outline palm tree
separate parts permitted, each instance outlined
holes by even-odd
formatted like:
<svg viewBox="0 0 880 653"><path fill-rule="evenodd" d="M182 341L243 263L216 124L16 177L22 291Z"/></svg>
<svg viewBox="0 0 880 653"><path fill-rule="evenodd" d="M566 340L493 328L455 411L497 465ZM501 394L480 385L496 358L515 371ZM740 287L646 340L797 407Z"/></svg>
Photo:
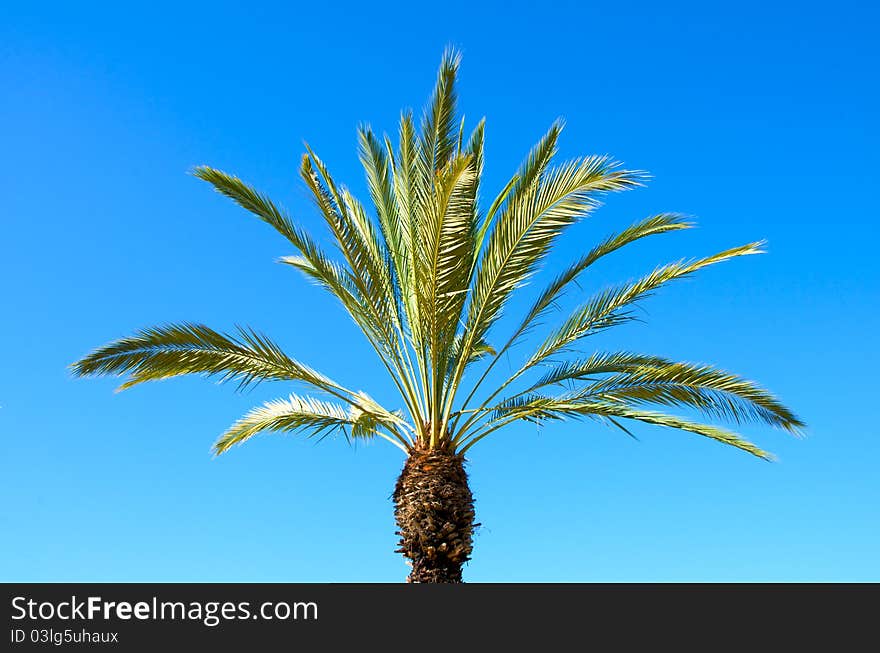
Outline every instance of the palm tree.
<svg viewBox="0 0 880 653"><path fill-rule="evenodd" d="M506 340L492 332L512 294L530 279L563 232L592 213L600 195L640 186L643 176L599 155L553 164L562 125L554 123L488 207L481 204L484 136L483 120L464 140L464 124L456 116L457 53L445 52L433 94L418 128L410 111L401 115L398 148L366 127L359 129L359 156L365 170L375 216L344 187L336 183L318 156L308 146L299 171L342 256L333 260L282 208L239 178L204 165L193 174L279 231L296 253L282 259L335 297L361 330L399 392L403 410L385 408L363 391L351 389L286 354L269 338L249 328L227 335L200 324L182 323L149 328L99 348L72 366L76 376L126 375L122 389L152 380L195 374L237 381L240 388L265 380L296 381L320 397L295 394L255 408L227 430L213 446L218 455L264 431L298 431L312 436L340 432L350 439L383 438L407 457L393 493L401 553L411 562L410 582L461 582L462 567L471 555L475 513L464 465L467 452L486 437L519 420L539 423L568 418L590 418L628 432L626 422L642 422L695 433L770 460L768 453L729 430L646 408L652 405L677 407L732 422L759 421L796 434L803 422L758 384L716 368L626 351L577 353L588 337L634 318L633 305L669 282L728 259L762 252L758 241L709 256L660 266L634 281L605 289L588 298L542 339L518 368L496 387L484 387L496 363L544 321L598 259L640 239L693 226L679 214L663 213L648 217L598 243L561 272L538 295Z"/></svg>

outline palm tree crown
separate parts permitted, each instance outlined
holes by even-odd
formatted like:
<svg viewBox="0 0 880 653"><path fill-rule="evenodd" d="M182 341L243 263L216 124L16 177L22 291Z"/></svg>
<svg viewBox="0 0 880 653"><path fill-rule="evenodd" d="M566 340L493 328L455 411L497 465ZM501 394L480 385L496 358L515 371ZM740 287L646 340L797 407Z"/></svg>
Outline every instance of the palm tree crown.
<svg viewBox="0 0 880 653"><path fill-rule="evenodd" d="M295 394L259 406L230 427L213 446L218 454L264 431L299 431L314 435L340 431L353 439L380 437L408 452L434 450L462 455L479 441L512 422L588 417L624 429L628 420L693 432L768 459L770 455L732 431L646 408L651 405L684 408L737 424L753 419L795 433L803 423L770 393L751 381L715 368L625 351L577 354L589 336L633 319L632 306L665 284L722 261L763 251L757 241L709 256L660 266L634 281L603 290L585 300L543 338L515 371L496 387L484 387L495 364L539 325L598 259L642 238L691 227L681 215L665 213L650 216L603 240L562 270L538 295L511 335L501 339L492 331L512 294L527 283L565 230L593 212L599 195L638 187L643 176L599 155L558 163L554 161L562 124L554 123L491 203L482 203L484 121L467 136L456 114L457 54L446 51L434 91L418 128L411 113L401 115L397 148L364 126L359 131L359 155L366 173L374 214L334 179L311 148L303 155L300 173L340 252L334 259L279 206L239 178L203 165L193 173L276 229L291 245L295 253L282 259L335 297L363 332L399 392L402 410L383 407L362 391L350 389L287 354L267 337L247 328L228 335L199 324L181 323L146 329L98 349L73 365L76 375L123 375L125 388L147 381L195 373L235 381L242 387L265 380L296 381L320 397Z"/></svg>

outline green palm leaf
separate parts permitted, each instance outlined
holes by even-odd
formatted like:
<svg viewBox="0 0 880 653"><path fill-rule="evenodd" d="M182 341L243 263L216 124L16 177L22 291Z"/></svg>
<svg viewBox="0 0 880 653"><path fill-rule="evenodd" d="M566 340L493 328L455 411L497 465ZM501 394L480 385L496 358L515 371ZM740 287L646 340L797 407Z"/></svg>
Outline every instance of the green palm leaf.
<svg viewBox="0 0 880 653"><path fill-rule="evenodd" d="M659 404L695 408L709 416L725 419L741 424L751 421L759 421L796 433L804 424L772 394L754 382L711 366L672 361L661 357L621 352L592 354L588 359L566 361L554 366L535 383L514 397L523 396L550 386L559 385L572 387L582 397L634 404Z"/></svg>
<svg viewBox="0 0 880 653"><path fill-rule="evenodd" d="M707 416L729 420L736 424L759 421L796 433L804 424L772 394L753 382L709 366L667 361L658 365L648 365L627 371L590 384L581 391L586 395L599 397L604 400L621 401L631 404L660 404L695 408Z"/></svg>
<svg viewBox="0 0 880 653"><path fill-rule="evenodd" d="M757 242L729 249L712 256L688 262L683 261L662 266L636 281L601 292L589 300L575 311L570 317L541 344L526 364L525 368L530 368L539 363L564 350L572 344L583 338L631 319L631 314L625 310L635 302L648 296L659 287L671 281L689 276L701 268L739 256L762 253L761 247L764 242Z"/></svg>
<svg viewBox="0 0 880 653"><path fill-rule="evenodd" d="M296 226L286 213L263 194L236 177L207 166L199 166L193 171L194 176L209 182L220 193L232 199L238 204L272 226L292 244L300 254L294 257L285 257L282 261L297 267L338 299L365 331L374 332L376 325L369 322L368 313L365 309L355 287L351 282L352 273L330 259L307 233Z"/></svg>
<svg viewBox="0 0 880 653"><path fill-rule="evenodd" d="M341 387L320 373L290 358L275 344L265 337L250 329L240 328L236 336L225 335L200 324L184 323L148 328L97 349L73 365L72 370L77 376L126 375L130 377L119 389L126 389L143 382L191 374L210 376L220 376L222 381L237 380L242 387L263 380L299 381L325 391L338 391Z"/></svg>
<svg viewBox="0 0 880 653"><path fill-rule="evenodd" d="M495 354L491 362L473 387L465 402L466 403L472 398L493 367L510 348L532 328L538 324L541 317L551 308L564 292L584 271L601 258L625 246L650 235L688 228L693 226L681 216L667 213L656 215L636 223L618 234L613 234L571 265L550 284L539 296L520 324L507 341Z"/></svg>
<svg viewBox="0 0 880 653"><path fill-rule="evenodd" d="M511 400L498 407L492 420L482 430L463 442L462 451L466 451L479 441L500 428L518 420L523 420L538 423L569 418L594 418L606 420L625 419L676 429L697 434L740 449L765 460L773 460L772 455L731 431L722 428L690 421L686 419L657 412L641 410L625 404L584 398L579 395L552 397L534 395Z"/></svg>
<svg viewBox="0 0 880 653"><path fill-rule="evenodd" d="M368 304L378 325L392 325L397 312L393 305L392 272L388 269L386 254L372 223L366 217L361 207L347 191L338 188L321 160L312 151L302 159L301 175L307 186L312 192L315 203L337 241L337 245L348 263L352 280L362 297ZM385 345L390 346L396 343L393 329L385 328Z"/></svg>
<svg viewBox="0 0 880 653"><path fill-rule="evenodd" d="M424 221L425 227L421 235L416 280L423 318L423 333L430 334L431 346L445 353L455 333L466 295L468 279L467 266L459 263L471 259L474 246L474 235L471 229L473 212L475 170L472 156L460 156L451 162L445 172L439 175L435 183L434 196L428 204L433 211Z"/></svg>
<svg viewBox="0 0 880 653"><path fill-rule="evenodd" d="M369 439L375 436L383 436L379 429L383 427L390 429L395 427L394 422L387 422L379 415L354 406L347 409L340 405L307 397L292 395L286 400L276 400L268 402L252 410L228 429L214 444L214 451L218 455L262 432L279 432L302 431L311 436L321 435L325 436L337 431L342 431L348 436L360 439Z"/></svg>
<svg viewBox="0 0 880 653"><path fill-rule="evenodd" d="M565 229L597 206L596 193L627 189L636 184L637 175L631 171L621 170L605 157L591 157L570 162L550 172L538 183L514 189L512 198L491 233L474 280L471 302L465 328L472 342L481 339L500 314L503 305L511 292L524 283L547 253L555 240Z"/></svg>
<svg viewBox="0 0 880 653"><path fill-rule="evenodd" d="M442 59L433 95L426 109L423 121L420 153L426 175L430 175L446 166L455 149L457 141L456 94L456 79L461 58L453 49L447 49Z"/></svg>
<svg viewBox="0 0 880 653"><path fill-rule="evenodd" d="M694 226L683 217L677 214L664 213L650 217L634 224L618 234L613 234L567 268L564 272L557 276L539 296L511 339L510 345L537 322L572 283L575 283L578 277L601 258L625 246L648 236L678 230L687 229Z"/></svg>

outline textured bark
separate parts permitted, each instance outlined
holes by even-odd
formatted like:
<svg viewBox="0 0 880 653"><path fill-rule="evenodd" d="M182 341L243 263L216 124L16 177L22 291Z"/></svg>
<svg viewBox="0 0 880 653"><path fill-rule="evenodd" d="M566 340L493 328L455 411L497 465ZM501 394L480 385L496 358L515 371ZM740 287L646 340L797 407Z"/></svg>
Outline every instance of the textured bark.
<svg viewBox="0 0 880 653"><path fill-rule="evenodd" d="M410 454L398 479L393 496L395 504L395 516L401 537L398 551L411 561L412 569L407 581L417 583L462 583L462 565L471 557L474 522L473 498L468 485L463 456L439 450L417 451Z"/></svg>

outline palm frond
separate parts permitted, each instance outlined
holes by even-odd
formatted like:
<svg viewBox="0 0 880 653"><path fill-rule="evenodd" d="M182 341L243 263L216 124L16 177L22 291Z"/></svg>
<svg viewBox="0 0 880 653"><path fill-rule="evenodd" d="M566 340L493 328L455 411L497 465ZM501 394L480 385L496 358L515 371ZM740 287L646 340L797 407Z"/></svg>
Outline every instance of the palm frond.
<svg viewBox="0 0 880 653"><path fill-rule="evenodd" d="M557 120L533 147L515 175L508 182L492 203L477 232L477 253L482 252L486 236L497 214L508 201L513 202L521 199L529 193L533 192L539 179L549 165L557 151L558 138L563 128L562 120Z"/></svg>
<svg viewBox="0 0 880 653"><path fill-rule="evenodd" d="M631 243L651 235L690 228L692 224L679 214L662 213L638 222L619 233L611 235L572 264L561 274L556 277L539 296L511 338L508 347L530 329L560 297L569 286L576 281L581 274L601 258Z"/></svg>
<svg viewBox="0 0 880 653"><path fill-rule="evenodd" d="M632 316L625 310L635 302L648 296L659 287L671 281L689 276L701 268L739 256L761 253L763 242L757 242L733 248L708 257L692 261L682 261L659 267L639 280L600 292L580 307L556 330L540 345L523 368L530 368L564 350L570 345L587 336L629 320Z"/></svg>
<svg viewBox="0 0 880 653"><path fill-rule="evenodd" d="M455 333L467 292L468 282L468 266L461 263L471 260L474 244L473 224L475 171L473 158L466 154L451 161L447 169L438 175L433 196L427 204L432 208L423 221L417 252L416 285L423 318L423 333L430 334L430 346L445 353Z"/></svg>
<svg viewBox="0 0 880 653"><path fill-rule="evenodd" d="M461 56L451 47L444 52L432 97L425 111L422 123L422 135L420 141L420 153L426 173L430 175L446 166L456 148L458 130L456 128L456 105L457 97L455 85Z"/></svg>
<svg viewBox="0 0 880 653"><path fill-rule="evenodd" d="M450 355L447 362L447 382L451 377L460 358L462 348L464 345L464 334L460 332L455 335ZM473 363L483 359L488 356L492 356L496 355L496 349L484 339L471 346L471 354L466 364L468 366Z"/></svg>
<svg viewBox="0 0 880 653"><path fill-rule="evenodd" d="M338 247L348 263L353 281L361 294L375 313L374 317L381 324L392 324L397 312L392 303L393 297L391 271L387 266L387 256L372 223L366 216L362 208L346 190L338 188L321 160L311 150L302 159L300 174L312 194L316 205L335 238ZM393 342L393 332L388 330L388 341Z"/></svg>
<svg viewBox="0 0 880 653"><path fill-rule="evenodd" d="M365 170L371 197L376 210L388 262L385 266L389 269L393 295L393 301L398 313L397 322L402 325L405 321L403 314L403 293L408 274L408 245L407 234L399 211L394 188L392 150L389 143L385 149L369 128L363 127L358 130L360 159Z"/></svg>
<svg viewBox="0 0 880 653"><path fill-rule="evenodd" d="M678 417L652 411L637 410L623 405L608 403L596 403L584 409L591 415L621 418L693 433L739 449L768 461L776 460L773 455L733 432L729 430L711 425L702 424Z"/></svg>
<svg viewBox="0 0 880 653"><path fill-rule="evenodd" d="M510 202L514 203L533 194L545 172L549 167L558 150L558 140L564 127L563 120L556 120L538 142L534 145L516 173L510 196Z"/></svg>
<svg viewBox="0 0 880 653"><path fill-rule="evenodd" d="M581 390L586 396L595 396L608 401L621 401L631 404L657 404L695 408L707 416L731 421L737 425L752 421L760 421L796 433L805 424L768 391L751 381L707 365L697 365L679 362L666 361L661 364L643 365L625 372L616 374L590 384Z"/></svg>
<svg viewBox="0 0 880 653"><path fill-rule="evenodd" d="M566 361L554 366L534 384L518 395L526 395L553 385L569 385L580 397L632 404L658 404L694 408L708 416L729 420L736 424L758 421L795 433L805 424L769 392L754 382L711 366L672 361L663 357L649 356L627 352L595 353L586 359Z"/></svg>
<svg viewBox="0 0 880 653"><path fill-rule="evenodd" d="M214 444L214 452L218 455L262 432L279 432L302 431L312 437L320 435L325 437L335 431L342 431L348 436L359 439L368 439L381 434L379 429L386 425L380 415L355 407L346 408L337 404L308 397L292 395L286 400L276 400L267 402L252 410L228 429ZM396 441L391 442L400 446Z"/></svg>
<svg viewBox="0 0 880 653"><path fill-rule="evenodd" d="M400 250L402 240L400 218L395 199L393 182L388 153L369 127L362 126L358 129L359 155L361 163L365 171L370 194L377 212L389 249Z"/></svg>
<svg viewBox="0 0 880 653"><path fill-rule="evenodd" d="M640 173L621 169L616 163L605 157L590 157L573 160L549 172L537 173L538 163L532 163L551 156L556 138L552 130L535 149L520 172L520 179L489 237L489 241L482 256L471 287L471 299L466 312L465 326L466 340L452 382L453 387L459 383L470 356L469 349L472 344L486 339L487 332L500 315L503 306L514 289L525 283L563 230L585 215L597 205L596 193L624 190L639 184ZM465 401L467 403L487 374L487 369ZM450 414L454 391L447 400L446 415Z"/></svg>
<svg viewBox="0 0 880 653"><path fill-rule="evenodd" d="M591 380L606 374L619 373L624 373L645 368L662 366L668 363L666 359L656 356L645 355L623 351L624 352L597 352L584 359L566 360L555 365L534 383L520 394L527 394L543 388L555 385L566 385L578 381Z"/></svg>
<svg viewBox="0 0 880 653"><path fill-rule="evenodd" d="M402 355L400 338L403 328L400 320L401 312L398 306L393 267L388 254L373 224L360 204L347 190L338 188L321 160L311 150L302 158L301 175L312 193L315 202L336 240L339 248L348 263L347 280L355 290L353 294L359 301L368 326L368 333L373 334L372 342L385 363L402 374L406 363ZM299 267L308 274L310 270L303 268L295 258L286 261Z"/></svg>
<svg viewBox="0 0 880 653"><path fill-rule="evenodd" d="M483 222L480 210L480 188L484 164L485 130L485 119L481 119L477 126L472 133L465 148L464 153L472 157L473 162L474 176L471 188L472 196L471 201L473 213L469 227L472 232L473 244L472 248L470 269L467 274L468 284L469 285L478 260L485 232L482 226L476 227ZM488 223L484 226L488 227Z"/></svg>
<svg viewBox="0 0 880 653"><path fill-rule="evenodd" d="M350 279L365 306L371 331L378 336L371 343L397 386L414 420L420 421L422 412L414 374L406 349L404 325L401 320L404 311L398 302L398 287L395 283L393 262L372 222L361 205L347 190L336 185L322 161L310 150L302 159L301 175L312 193L316 203L350 268Z"/></svg>
<svg viewBox="0 0 880 653"><path fill-rule="evenodd" d="M237 177L207 166L196 166L191 173L196 177L210 183L216 191L233 200L242 207L273 227L293 244L295 248L304 254L317 248L308 234L296 226L287 215L284 210L274 204L268 197Z"/></svg>
<svg viewBox="0 0 880 653"><path fill-rule="evenodd" d="M611 235L570 266L550 284L539 296L520 324L507 341L497 352L471 390L467 400L473 397L499 359L522 337L531 329L538 324L540 319L555 303L570 285L577 282L577 278L596 261L628 244L650 235L688 228L692 225L677 214L666 213L653 216L632 225L620 233Z"/></svg>
<svg viewBox="0 0 880 653"><path fill-rule="evenodd" d="M550 420L573 418L627 419L697 434L740 449L765 460L773 460L773 456L730 430L700 423L658 412L641 410L620 402L586 399L577 394L558 397L535 395L513 399L499 406L494 419L483 431L475 434L463 443L462 452L466 451L479 441L499 428L519 419L540 423Z"/></svg>
<svg viewBox="0 0 880 653"><path fill-rule="evenodd" d="M414 342L422 342L423 338L419 330L421 322L418 305L414 253L418 228L416 217L419 213L417 188L420 181L417 168L418 148L412 114L404 113L401 117L399 131L399 152L392 165L393 186L395 203L400 220L400 232L402 247L399 262L400 267L398 280L401 298L407 318L407 322Z"/></svg>
<svg viewBox="0 0 880 653"><path fill-rule="evenodd" d="M237 336L225 335L201 324L184 323L160 326L141 330L133 336L122 338L97 349L72 365L72 372L78 376L126 376L131 377L119 389L126 389L143 382L191 374L220 377L221 381L237 380L242 387L264 380L300 381L326 392L335 393L344 390L341 386L315 370L287 356L278 345L251 329L239 328Z"/></svg>
<svg viewBox="0 0 880 653"><path fill-rule="evenodd" d="M590 157L570 162L546 174L534 190L527 193L514 189L514 196L503 211L489 237L488 243L477 270L472 288L472 298L467 317L466 328L474 342L482 337L500 314L503 305L513 290L523 284L533 272L562 231L592 210L597 204L596 193L627 189L637 184L638 174L631 171L622 170L613 162L604 157Z"/></svg>
<svg viewBox="0 0 880 653"><path fill-rule="evenodd" d="M263 194L237 177L206 166L199 166L192 171L195 176L211 183L218 192L232 199L238 204L272 226L288 240L300 254L293 257L284 257L282 261L300 269L320 286L335 296L355 318L359 326L366 327L362 302L350 281L351 273L326 255L308 233L297 227L283 209L279 207Z"/></svg>

